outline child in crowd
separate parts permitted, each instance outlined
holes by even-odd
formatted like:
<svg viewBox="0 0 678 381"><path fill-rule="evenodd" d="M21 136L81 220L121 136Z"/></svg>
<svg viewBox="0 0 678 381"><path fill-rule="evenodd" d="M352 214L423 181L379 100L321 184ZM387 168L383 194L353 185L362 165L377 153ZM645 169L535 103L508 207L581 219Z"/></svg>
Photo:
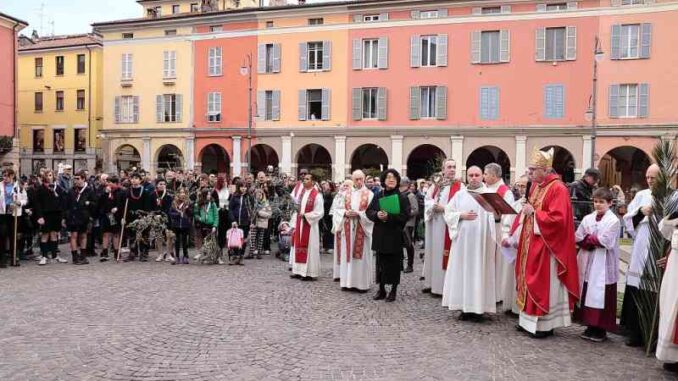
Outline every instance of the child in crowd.
<svg viewBox="0 0 678 381"><path fill-rule="evenodd" d="M579 319L587 328L580 338L596 342L602 342L607 338L606 331L615 332L616 330L617 285L619 266L618 241L620 225L619 219L610 208L614 197L611 191L606 188L599 188L593 192L594 212L584 217L575 234L576 241L580 248L578 256L581 301L575 313L575 318Z"/></svg>
<svg viewBox="0 0 678 381"><path fill-rule="evenodd" d="M292 231L290 228L289 222L285 221L280 223L278 228L279 234L279 240L278 245L281 259L286 262L289 260L289 255L291 247L291 243Z"/></svg>
<svg viewBox="0 0 678 381"><path fill-rule="evenodd" d="M242 261L243 255L243 246L244 234L243 230L238 228L237 222L232 222L232 227L228 230L226 234L228 251L229 261L229 265L245 265Z"/></svg>

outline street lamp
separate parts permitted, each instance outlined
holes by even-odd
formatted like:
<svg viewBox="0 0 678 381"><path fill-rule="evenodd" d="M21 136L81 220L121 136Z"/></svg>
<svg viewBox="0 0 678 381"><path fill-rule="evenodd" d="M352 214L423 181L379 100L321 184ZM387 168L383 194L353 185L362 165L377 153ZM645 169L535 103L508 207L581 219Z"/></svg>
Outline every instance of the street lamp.
<svg viewBox="0 0 678 381"><path fill-rule="evenodd" d="M594 51L592 89L592 95L589 100L589 105L585 114L586 121L591 121L592 134L591 137L591 163L592 167L597 167L595 160L597 129L597 83L598 79L597 77L598 63L604 58L604 53L601 48L598 36L596 36L595 39Z"/></svg>
<svg viewBox="0 0 678 381"><path fill-rule="evenodd" d="M252 139L252 114L253 116L252 107L252 57L250 52L246 56L240 69L240 74L243 76L248 76L248 137L247 165L248 173L252 173L251 159Z"/></svg>

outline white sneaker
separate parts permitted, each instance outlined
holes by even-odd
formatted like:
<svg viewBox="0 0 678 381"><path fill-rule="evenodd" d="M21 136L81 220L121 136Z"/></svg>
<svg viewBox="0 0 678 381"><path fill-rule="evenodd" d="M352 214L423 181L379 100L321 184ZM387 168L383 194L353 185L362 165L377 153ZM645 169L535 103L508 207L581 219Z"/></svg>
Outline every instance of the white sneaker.
<svg viewBox="0 0 678 381"><path fill-rule="evenodd" d="M218 264L220 265L224 265L225 263L220 257L218 260Z"/></svg>
<svg viewBox="0 0 678 381"><path fill-rule="evenodd" d="M56 262L61 263L68 263L68 261L60 256L57 256L55 259Z"/></svg>
<svg viewBox="0 0 678 381"><path fill-rule="evenodd" d="M193 258L195 260L199 260L201 258L201 254L200 253L196 254Z"/></svg>
<svg viewBox="0 0 678 381"><path fill-rule="evenodd" d="M167 255L165 259L166 262L175 262L175 258L171 255Z"/></svg>
<svg viewBox="0 0 678 381"><path fill-rule="evenodd" d="M45 257L41 257L38 264L42 266L47 264L47 258Z"/></svg>
<svg viewBox="0 0 678 381"><path fill-rule="evenodd" d="M328 249L327 252L329 254L333 254L334 250L332 249Z"/></svg>
<svg viewBox="0 0 678 381"><path fill-rule="evenodd" d="M164 256L163 254L159 254L157 258L155 260L156 262L160 262L162 261Z"/></svg>

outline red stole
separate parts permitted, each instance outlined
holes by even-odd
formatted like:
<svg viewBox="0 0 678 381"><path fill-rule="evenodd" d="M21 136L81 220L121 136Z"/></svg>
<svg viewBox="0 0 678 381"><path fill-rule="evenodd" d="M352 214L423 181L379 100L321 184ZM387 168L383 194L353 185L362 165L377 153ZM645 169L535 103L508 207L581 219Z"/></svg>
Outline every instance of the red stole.
<svg viewBox="0 0 678 381"><path fill-rule="evenodd" d="M500 197L504 198L505 195L508 190L509 192L510 188L505 184L501 184L499 188L497 189L497 193Z"/></svg>
<svg viewBox="0 0 678 381"><path fill-rule="evenodd" d="M355 259L363 259L363 254L365 233L363 227L358 220L356 228L356 239L352 256ZM350 250L351 244L351 234L350 229L351 223L350 219L346 218L344 220L344 233L346 237L346 256L347 262L350 262L351 256ZM370 191L368 190L362 190L360 196L360 202L358 211L365 211L368 206L369 195ZM347 211L351 210L352 197L349 193L345 199L345 208ZM337 263L340 264L341 254L341 244L337 245L338 252L337 257Z"/></svg>
<svg viewBox="0 0 678 381"><path fill-rule="evenodd" d="M298 202L301 202L301 197L302 197L305 190L304 191L303 185L300 181L293 189L292 194L293 200L294 198L296 202L298 197Z"/></svg>
<svg viewBox="0 0 678 381"><path fill-rule="evenodd" d="M557 261L557 277L567 290L569 295L569 307L572 312L575 303L579 298L579 284L577 267L576 248L574 240L574 222L569 193L564 184L559 180L557 175L550 174L542 184L533 184L533 189L530 194L529 203L534 206L535 212L532 217L524 219L519 243L516 263L517 303L520 309L530 316L544 316L550 312L550 261L552 257ZM534 235L534 226L536 220L539 225L541 235Z"/></svg>
<svg viewBox="0 0 678 381"><path fill-rule="evenodd" d="M444 231L444 249L443 254L442 269L445 270L447 269L451 247L451 241L448 229L447 224L445 224ZM458 180L451 185L446 204L450 201L453 196L461 189L461 184Z"/></svg>
<svg viewBox="0 0 678 381"><path fill-rule="evenodd" d="M306 264L308 257L308 247L311 227L307 220L301 216L301 213L298 213L294 232L293 241L295 252L295 262ZM304 213L309 213L313 211L316 195L317 197L318 191L313 187L305 205ZM300 201L301 203L306 192L305 188L301 194Z"/></svg>

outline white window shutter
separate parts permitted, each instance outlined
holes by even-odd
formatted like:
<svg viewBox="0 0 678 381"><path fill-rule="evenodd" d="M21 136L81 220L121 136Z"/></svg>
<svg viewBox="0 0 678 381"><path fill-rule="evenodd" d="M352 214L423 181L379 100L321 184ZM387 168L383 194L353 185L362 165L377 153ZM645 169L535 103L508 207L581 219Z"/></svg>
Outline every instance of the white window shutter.
<svg viewBox="0 0 678 381"><path fill-rule="evenodd" d="M362 51L363 39L353 39L352 60L352 70L361 70L363 65L362 61L363 59L363 49Z"/></svg>
<svg viewBox="0 0 678 381"><path fill-rule="evenodd" d="M436 54L437 52L436 63L437 61L437 66L442 67L446 67L448 64L448 34L439 34L437 37L438 44Z"/></svg>
<svg viewBox="0 0 678 381"><path fill-rule="evenodd" d="M648 23L642 23L641 26L641 36L639 56L641 58L650 58L650 52L652 36L652 24Z"/></svg>
<svg viewBox="0 0 678 381"><path fill-rule="evenodd" d="M419 19L420 17L420 11L411 11L411 18L414 19Z"/></svg>
<svg viewBox="0 0 678 381"><path fill-rule="evenodd" d="M160 123L164 122L164 97L161 95L157 95L156 98L156 123Z"/></svg>
<svg viewBox="0 0 678 381"><path fill-rule="evenodd" d="M387 13L382 13L380 14L379 15L379 21L388 21L389 19L389 14Z"/></svg>
<svg viewBox="0 0 678 381"><path fill-rule="evenodd" d="M411 46L410 67L420 67L421 63L421 40L419 35L411 36Z"/></svg>
<svg viewBox="0 0 678 381"><path fill-rule="evenodd" d="M139 121L139 96L134 96L133 101L133 121L134 123L138 123Z"/></svg>
<svg viewBox="0 0 678 381"><path fill-rule="evenodd" d="M471 61L474 65L480 63L481 59L481 31L473 31L471 34Z"/></svg>
<svg viewBox="0 0 678 381"><path fill-rule="evenodd" d="M300 72L307 72L308 70L308 54L307 50L308 46L306 42L303 42L299 44L299 68Z"/></svg>
<svg viewBox="0 0 678 381"><path fill-rule="evenodd" d="M257 66L257 73L261 74L266 72L266 44L258 44L258 50L257 48L258 53Z"/></svg>
<svg viewBox="0 0 678 381"><path fill-rule="evenodd" d="M438 9L438 18L444 18L448 17L448 9L446 8L442 8L444 9Z"/></svg>
<svg viewBox="0 0 678 381"><path fill-rule="evenodd" d="M545 61L545 28L537 28L535 35L536 36L535 41L535 61Z"/></svg>
<svg viewBox="0 0 678 381"><path fill-rule="evenodd" d="M352 88L352 119L356 121L361 120L363 112L362 107L362 97L363 92L362 88Z"/></svg>
<svg viewBox="0 0 678 381"><path fill-rule="evenodd" d="M120 116L121 112L120 107L121 107L120 102L121 104L121 98L120 96L116 96L114 102L114 119L115 123L120 123L121 115Z"/></svg>
<svg viewBox="0 0 678 381"><path fill-rule="evenodd" d="M578 3L575 1L571 1L573 2L567 2L567 10L576 10L578 6Z"/></svg>
<svg viewBox="0 0 678 381"><path fill-rule="evenodd" d="M272 120L277 121L281 120L280 119L280 111L281 91L279 90L273 90L272 95Z"/></svg>
<svg viewBox="0 0 678 381"><path fill-rule="evenodd" d="M621 6L622 2L621 0L611 0L610 4L611 4L612 7L616 7Z"/></svg>
<svg viewBox="0 0 678 381"><path fill-rule="evenodd" d="M324 41L323 44L323 71L330 71L331 69L332 47L331 41Z"/></svg>
<svg viewBox="0 0 678 381"><path fill-rule="evenodd" d="M175 108L176 122L180 122L182 121L183 101L183 95L179 94L177 94L175 99Z"/></svg>
<svg viewBox="0 0 678 381"><path fill-rule="evenodd" d="M540 4L537 4L536 8L537 12L545 12L547 8L546 9L546 4L542 4L544 3Z"/></svg>
<svg viewBox="0 0 678 381"><path fill-rule="evenodd" d="M500 9L501 10L501 14L510 14L511 12L511 6L509 5L502 5Z"/></svg>
<svg viewBox="0 0 678 381"><path fill-rule="evenodd" d="M577 52L577 26L568 26L566 29L566 60L576 60Z"/></svg>
<svg viewBox="0 0 678 381"><path fill-rule="evenodd" d="M500 30L500 62L510 62L510 30Z"/></svg>
<svg viewBox="0 0 678 381"><path fill-rule="evenodd" d="M473 7L472 10L472 15L482 15L482 7Z"/></svg>
<svg viewBox="0 0 678 381"><path fill-rule="evenodd" d="M256 109L257 115L255 116L261 120L266 120L266 114L265 116L266 106L266 91L261 90L257 90L257 102Z"/></svg>
<svg viewBox="0 0 678 381"><path fill-rule="evenodd" d="M617 60L621 58L621 24L615 24L611 26L610 57L611 60Z"/></svg>
<svg viewBox="0 0 678 381"><path fill-rule="evenodd" d="M275 43L277 44L273 44L273 72L276 73L280 73L281 69L281 44L279 43Z"/></svg>
<svg viewBox="0 0 678 381"><path fill-rule="evenodd" d="M353 15L353 21L354 23L358 23L363 22L364 19L362 18L365 17L361 14L357 14Z"/></svg>
<svg viewBox="0 0 678 381"><path fill-rule="evenodd" d="M331 113L330 115L331 107L331 90L329 89L322 89L322 105L321 112L322 120L327 121L331 119Z"/></svg>
<svg viewBox="0 0 678 381"><path fill-rule="evenodd" d="M638 85L638 117L644 118L648 116L648 111L649 105L648 101L649 89L649 85L646 83L642 83Z"/></svg>
<svg viewBox="0 0 678 381"><path fill-rule="evenodd" d="M619 115L619 85L611 85L609 87L608 108L609 118L617 118Z"/></svg>
<svg viewBox="0 0 678 381"><path fill-rule="evenodd" d="M298 120L303 121L307 120L307 89L303 89L298 91Z"/></svg>
<svg viewBox="0 0 678 381"><path fill-rule="evenodd" d="M378 120L382 120L382 121L387 119L387 89L382 87L377 89L377 116Z"/></svg>
<svg viewBox="0 0 678 381"><path fill-rule="evenodd" d="M447 119L447 86L436 86L436 94L435 98L436 104L436 119L443 120Z"/></svg>
<svg viewBox="0 0 678 381"><path fill-rule="evenodd" d="M222 69L223 71L222 64L222 49L223 48L220 47L216 48L216 69L217 75L222 75Z"/></svg>
<svg viewBox="0 0 678 381"><path fill-rule="evenodd" d="M378 69L388 69L388 60L389 50L388 37L381 37L378 41Z"/></svg>
<svg viewBox="0 0 678 381"><path fill-rule="evenodd" d="M410 87L410 120L416 120L420 119L420 101L421 93L420 87Z"/></svg>
<svg viewBox="0 0 678 381"><path fill-rule="evenodd" d="M163 51L163 78L169 78L169 68L170 64L169 51Z"/></svg>

